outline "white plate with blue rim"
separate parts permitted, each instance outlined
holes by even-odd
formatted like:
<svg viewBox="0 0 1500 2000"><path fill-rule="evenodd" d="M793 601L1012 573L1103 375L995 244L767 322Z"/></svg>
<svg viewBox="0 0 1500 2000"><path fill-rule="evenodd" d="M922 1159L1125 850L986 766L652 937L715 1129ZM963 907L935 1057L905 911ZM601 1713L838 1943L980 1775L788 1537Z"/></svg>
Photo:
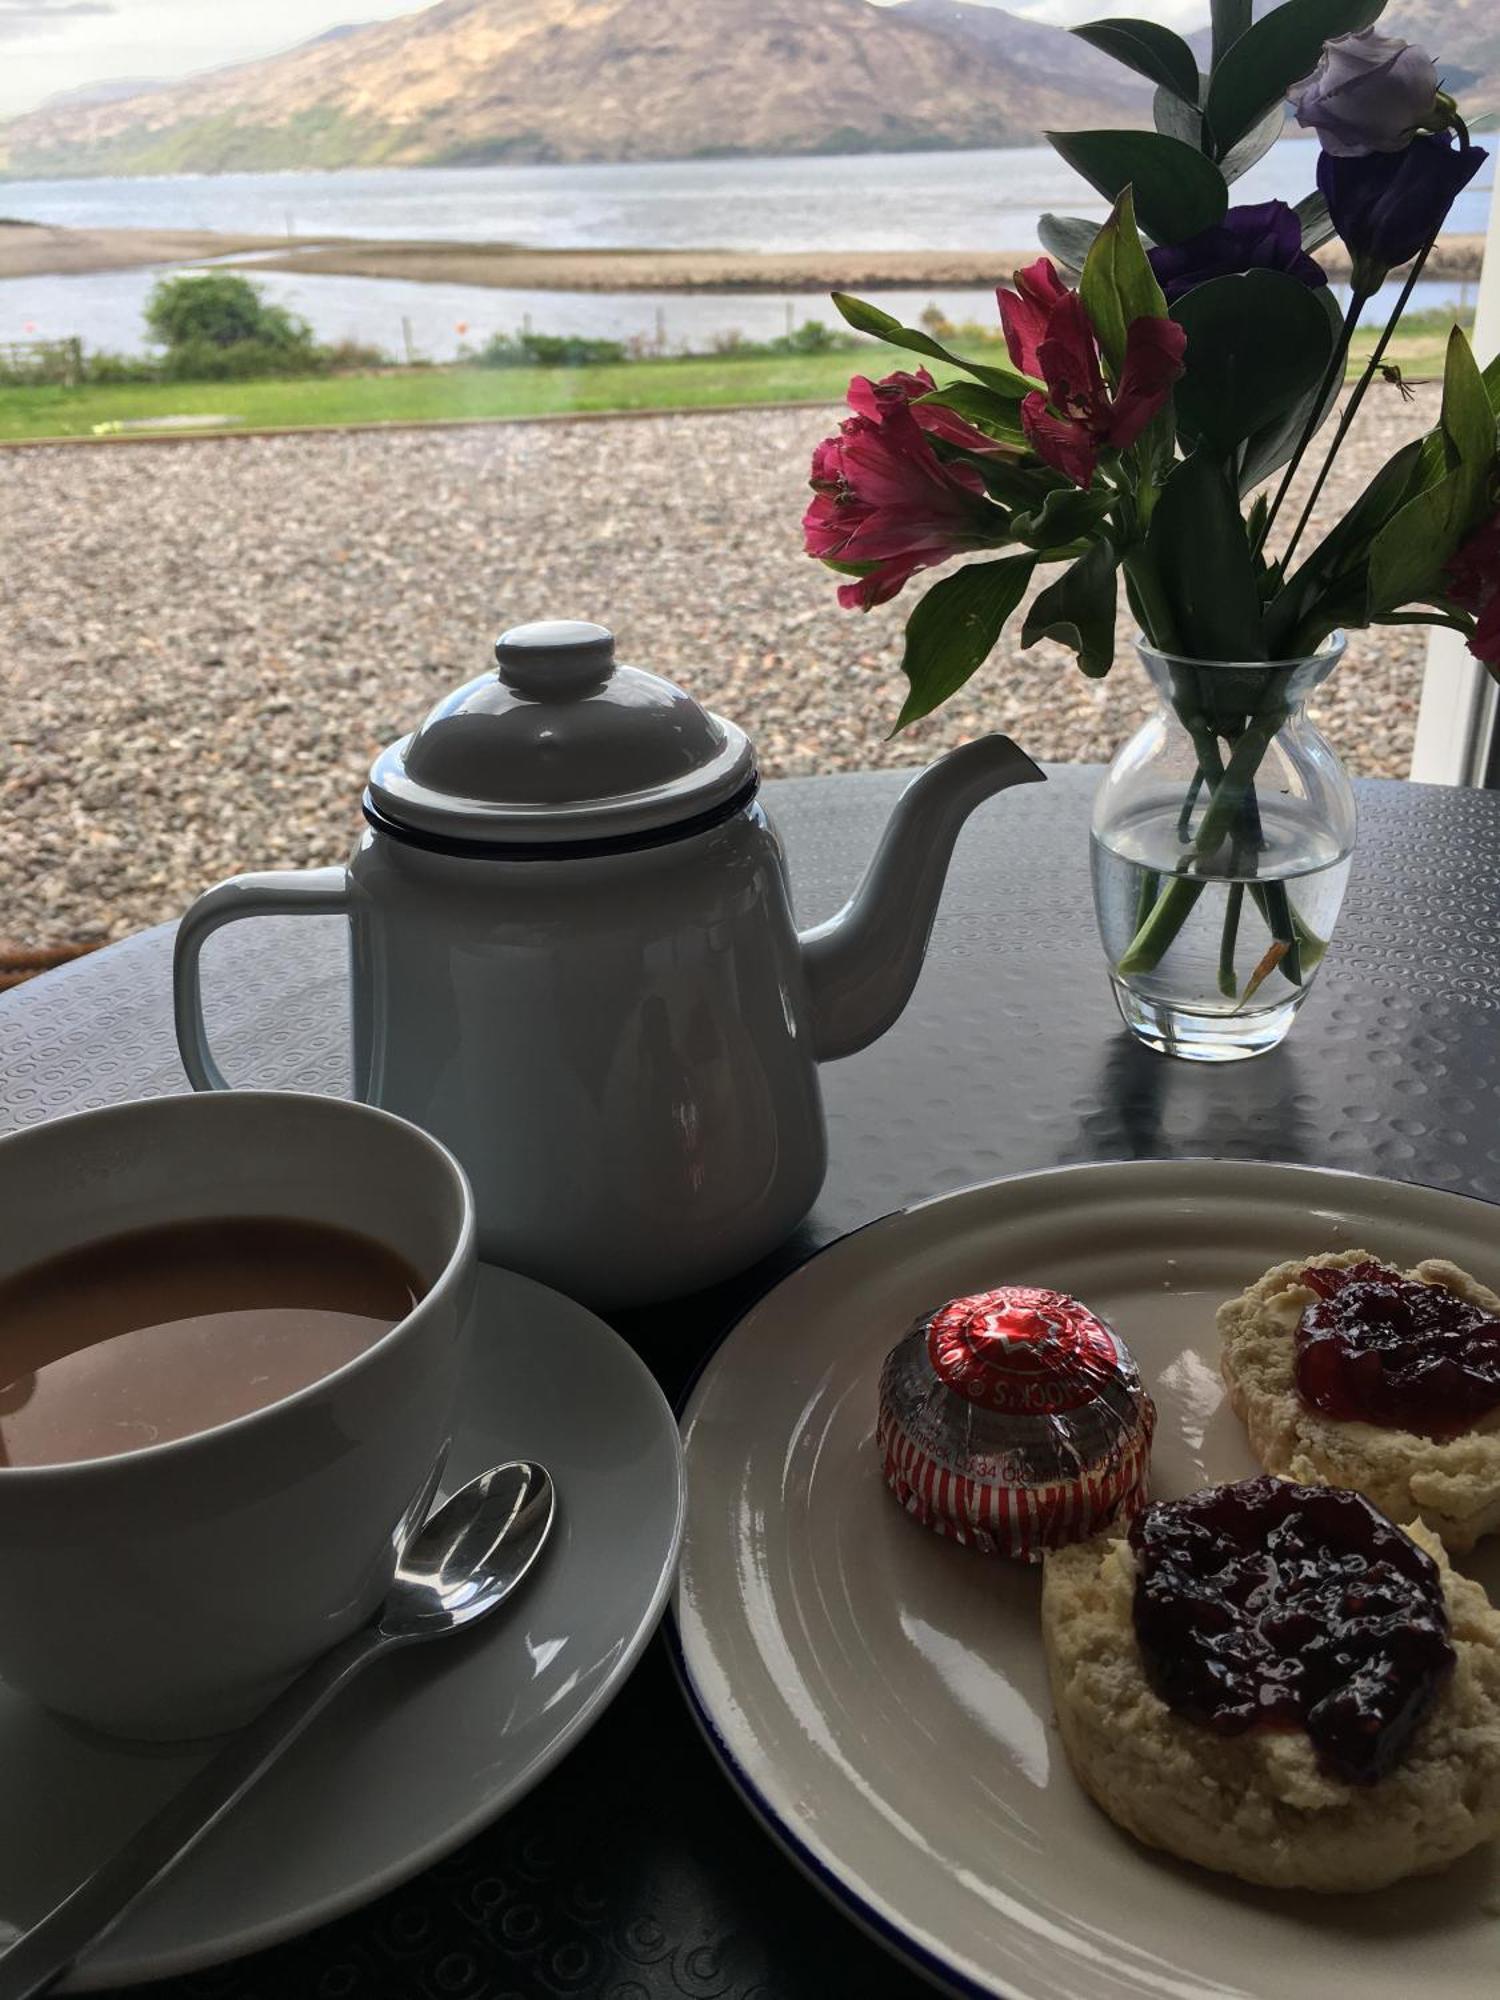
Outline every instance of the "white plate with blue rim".
<svg viewBox="0 0 1500 2000"><path fill-rule="evenodd" d="M627 1678L664 1610L682 1533L684 1496L680 1442L671 1410L645 1365L607 1325L575 1302L518 1275L481 1266L474 1338L458 1394L447 1491L494 1464L522 1456L542 1461L557 1484L558 1516L546 1551L517 1598L473 1634L381 1662L345 1693L174 1877L83 1962L61 1990L82 1992L175 1976L288 1939L378 1895L440 1858L523 1797L586 1732ZM114 1849L203 1762L203 1751L113 1744L75 1728L0 1686L0 1940L35 1921Z"/></svg>
<svg viewBox="0 0 1500 2000"><path fill-rule="evenodd" d="M682 1414L690 1508L674 1610L680 1670L690 1700L724 1767L768 1829L846 1912L946 1987L1011 2000L1306 2000L1355 1991L1365 2000L1406 2000L1437 1983L1446 2000L1492 2000L1500 1974L1500 1843L1477 1851L1439 1877L1412 1879L1376 1896L1318 1897L1258 1890L1139 1846L1091 1804L1068 1769L1053 1717L1039 1632L1039 1573L945 1541L906 1517L885 1489L873 1441L879 1367L911 1320L942 1299L1004 1282L1050 1285L1083 1298L1125 1336L1159 1407L1151 1492L1166 1498L1257 1471L1219 1380L1214 1308L1285 1257L1358 1245L1399 1266L1442 1255L1500 1289L1500 1216L1493 1205L1448 1193L1309 1168L1193 1160L1069 1167L971 1189L888 1218L835 1243L776 1287L733 1329L703 1370ZM1500 1601L1500 1563L1491 1546L1461 1563Z"/></svg>

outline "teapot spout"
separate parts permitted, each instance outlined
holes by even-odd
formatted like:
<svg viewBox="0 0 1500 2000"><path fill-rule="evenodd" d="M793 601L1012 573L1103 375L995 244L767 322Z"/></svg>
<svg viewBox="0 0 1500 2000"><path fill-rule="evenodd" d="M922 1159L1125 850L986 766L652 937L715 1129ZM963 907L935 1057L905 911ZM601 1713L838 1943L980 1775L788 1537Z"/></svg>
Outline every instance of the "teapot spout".
<svg viewBox="0 0 1500 2000"><path fill-rule="evenodd" d="M851 1055L875 1040L899 1017L917 981L957 835L973 810L991 796L1016 784L1045 780L1045 773L1010 739L997 733L958 747L914 778L902 794L861 883L842 911L799 938L813 1016L815 1052L819 1062Z"/></svg>

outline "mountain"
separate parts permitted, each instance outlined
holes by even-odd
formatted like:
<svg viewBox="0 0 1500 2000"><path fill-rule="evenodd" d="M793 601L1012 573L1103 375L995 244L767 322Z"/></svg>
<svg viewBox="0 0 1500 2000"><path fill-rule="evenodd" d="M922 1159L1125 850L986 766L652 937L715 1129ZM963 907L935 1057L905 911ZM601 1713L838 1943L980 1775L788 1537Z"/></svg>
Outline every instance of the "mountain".
<svg viewBox="0 0 1500 2000"><path fill-rule="evenodd" d="M1064 33L960 0L916 0L884 9L862 0L442 0L407 16L327 34L275 58L240 64L111 101L45 105L0 127L0 172L16 176L254 170L299 166L601 160L994 146L1035 142L1045 127L1119 123L1133 104L1136 122L1147 123L1146 98Z"/></svg>
<svg viewBox="0 0 1500 2000"><path fill-rule="evenodd" d="M169 85L164 79L135 77L104 80L78 85L52 93L43 100L42 108L46 110L111 102L126 98L141 96Z"/></svg>
<svg viewBox="0 0 1500 2000"><path fill-rule="evenodd" d="M1051 88L1065 75L1070 92L1086 95L1098 108L1114 107L1113 123L1122 122L1122 114L1132 114L1130 122L1149 123L1150 85L1111 59L1073 37L1062 43L1059 29L1024 18L980 0L897 0L896 11L901 19L931 28L980 51L981 57L1002 63L1014 80L1036 87Z"/></svg>
<svg viewBox="0 0 1500 2000"><path fill-rule="evenodd" d="M1427 49L1435 58L1445 87L1459 98L1462 108L1477 117L1500 111L1500 11L1491 0L1396 0L1379 24L1381 32L1398 35Z"/></svg>

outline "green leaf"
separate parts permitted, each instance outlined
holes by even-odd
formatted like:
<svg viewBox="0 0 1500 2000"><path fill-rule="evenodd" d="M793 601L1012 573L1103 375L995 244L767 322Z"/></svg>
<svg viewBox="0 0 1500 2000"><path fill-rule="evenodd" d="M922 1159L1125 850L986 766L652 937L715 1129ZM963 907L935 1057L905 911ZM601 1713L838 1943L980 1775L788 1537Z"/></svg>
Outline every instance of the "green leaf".
<svg viewBox="0 0 1500 2000"><path fill-rule="evenodd" d="M1369 27L1381 15L1386 0L1287 0L1244 29L1220 58L1217 54L1204 109L1217 156L1223 158L1243 135L1286 96L1289 87L1314 69L1326 40Z"/></svg>
<svg viewBox="0 0 1500 2000"><path fill-rule="evenodd" d="M1409 603L1428 601L1441 587L1445 565L1490 511L1490 486L1495 464L1495 422L1485 380L1460 329L1454 328L1447 350L1440 431L1447 469L1434 479L1439 461L1433 451L1434 435L1423 440L1416 463L1416 478L1424 482L1376 535L1370 550L1368 599L1371 615L1390 613Z"/></svg>
<svg viewBox="0 0 1500 2000"><path fill-rule="evenodd" d="M1188 44L1174 32L1150 20L1124 17L1091 22L1071 30L1078 37L1140 75L1172 91L1191 104L1197 104L1200 82L1196 58Z"/></svg>
<svg viewBox="0 0 1500 2000"><path fill-rule="evenodd" d="M1030 609L1021 634L1022 647L1031 647L1044 638L1052 638L1073 649L1085 674L1098 679L1108 673L1114 658L1118 568L1118 559L1111 542L1101 537L1056 580L1040 592Z"/></svg>
<svg viewBox="0 0 1500 2000"><path fill-rule="evenodd" d="M1367 484L1358 497L1311 553L1297 574L1320 569L1324 575L1333 575L1355 566L1364 556L1372 539L1391 519L1411 492L1422 445L1421 439L1414 439L1395 453Z"/></svg>
<svg viewBox="0 0 1500 2000"><path fill-rule="evenodd" d="M1293 206L1301 222L1301 247L1306 253L1311 253L1333 239L1336 233L1327 202L1321 193L1314 193L1305 197Z"/></svg>
<svg viewBox="0 0 1500 2000"><path fill-rule="evenodd" d="M1211 66L1216 69L1223 60L1228 50L1250 27L1253 17L1253 0L1211 0Z"/></svg>
<svg viewBox="0 0 1500 2000"><path fill-rule="evenodd" d="M1187 331L1186 372L1174 391L1179 436L1202 442L1222 457L1282 418L1320 385L1331 353L1333 337L1326 312L1316 294L1298 280L1280 272L1258 270L1211 279L1183 295L1172 308L1172 317Z"/></svg>
<svg viewBox="0 0 1500 2000"><path fill-rule="evenodd" d="M1038 233L1042 247L1067 276L1075 278L1081 271L1092 243L1100 228L1098 223L1080 218L1045 213L1039 218Z"/></svg>
<svg viewBox="0 0 1500 2000"><path fill-rule="evenodd" d="M1496 415L1491 406L1487 383L1480 371L1464 330L1455 325L1450 332L1445 359L1444 383L1440 417L1441 427L1464 475L1463 489L1471 506L1485 498L1496 463Z"/></svg>
<svg viewBox="0 0 1500 2000"><path fill-rule="evenodd" d="M1005 508L1026 514L1041 508L1050 492L1077 490L1067 478L1036 461L1028 463L999 457L971 460L984 481L989 497Z"/></svg>
<svg viewBox="0 0 1500 2000"><path fill-rule="evenodd" d="M1423 451L1423 441L1415 438L1385 463L1352 505L1315 547L1273 599L1266 613L1267 645L1274 657L1288 657L1301 650L1301 636L1320 625L1319 639L1341 623L1364 624L1369 610L1361 608L1368 593L1367 571L1371 543L1412 493Z"/></svg>
<svg viewBox="0 0 1500 2000"><path fill-rule="evenodd" d="M1267 492L1262 491L1255 494L1245 518L1248 539L1252 548L1261 546L1270 526L1270 500Z"/></svg>
<svg viewBox="0 0 1500 2000"><path fill-rule="evenodd" d="M1228 188L1217 166L1192 146L1161 134L1127 130L1048 133L1048 138L1059 156L1112 204L1127 186L1132 188L1138 222L1154 242L1171 244L1182 241L1221 221L1228 205Z"/></svg>
<svg viewBox="0 0 1500 2000"><path fill-rule="evenodd" d="M1156 505L1147 538L1147 552L1171 611L1175 643L1187 657L1223 662L1264 660L1266 656L1258 581L1234 487L1222 462L1201 450L1176 464Z"/></svg>
<svg viewBox="0 0 1500 2000"><path fill-rule="evenodd" d="M1442 573L1449 560L1490 511L1490 487L1495 467L1496 427L1487 387L1462 330L1453 328L1446 357L1440 430L1447 470L1433 479L1438 462L1433 450L1434 435L1422 441L1416 476L1426 481L1374 537L1369 562L1369 605L1372 616L1395 611L1407 604L1427 601L1442 588Z"/></svg>
<svg viewBox="0 0 1500 2000"><path fill-rule="evenodd" d="M1324 371L1304 396L1279 418L1258 429L1246 439L1240 458L1239 485L1243 494L1288 463L1322 389L1322 401L1313 430L1314 436L1335 407L1342 389L1342 370L1336 369L1325 390L1321 386L1329 371L1325 360ZM1318 301L1329 323L1329 360L1342 334L1342 314L1331 287L1320 287L1309 294Z"/></svg>
<svg viewBox="0 0 1500 2000"><path fill-rule="evenodd" d="M1189 104L1172 90L1159 86L1153 94L1153 125L1158 133L1181 142L1197 152L1204 151L1204 124L1201 111L1196 104Z"/></svg>
<svg viewBox="0 0 1500 2000"><path fill-rule="evenodd" d="M891 345L950 363L1015 401L1041 385L1008 365L992 366L972 363L949 351L925 332L907 327L880 309L843 292L833 292L832 300L846 322L857 331L868 334Z"/></svg>
<svg viewBox="0 0 1500 2000"><path fill-rule="evenodd" d="M976 382L955 382L946 384L914 400L919 404L940 406L949 409L995 441L1021 446L1027 442L1018 418L1015 399Z"/></svg>
<svg viewBox="0 0 1500 2000"><path fill-rule="evenodd" d="M1231 184L1240 178L1267 153L1282 135L1286 122L1286 109L1283 101L1279 101L1227 151L1220 163L1221 171L1226 181Z"/></svg>
<svg viewBox="0 0 1500 2000"><path fill-rule="evenodd" d="M1500 354L1497 354L1483 370L1482 379L1485 386L1492 409L1500 416Z"/></svg>
<svg viewBox="0 0 1500 2000"><path fill-rule="evenodd" d="M910 691L895 726L897 732L933 710L963 686L987 657L1029 585L1037 559L1029 554L969 565L929 588L907 622L902 670L910 682Z"/></svg>
<svg viewBox="0 0 1500 2000"><path fill-rule="evenodd" d="M1367 601L1370 616L1395 610L1429 596L1448 561L1466 537L1470 527L1461 472L1456 470L1408 500L1375 538L1370 555Z"/></svg>
<svg viewBox="0 0 1500 2000"><path fill-rule="evenodd" d="M1131 323L1141 316L1164 317L1167 310L1164 295L1151 267L1137 229L1131 191L1127 188L1119 197L1110 216L1095 238L1083 268L1080 286L1081 297L1112 376L1117 380L1124 362L1127 331Z"/></svg>
<svg viewBox="0 0 1500 2000"><path fill-rule="evenodd" d="M1048 491L1035 511L1015 513L1010 526L1014 539L1042 551L1063 549L1092 533L1105 519L1119 497L1107 486L1084 491L1070 484Z"/></svg>

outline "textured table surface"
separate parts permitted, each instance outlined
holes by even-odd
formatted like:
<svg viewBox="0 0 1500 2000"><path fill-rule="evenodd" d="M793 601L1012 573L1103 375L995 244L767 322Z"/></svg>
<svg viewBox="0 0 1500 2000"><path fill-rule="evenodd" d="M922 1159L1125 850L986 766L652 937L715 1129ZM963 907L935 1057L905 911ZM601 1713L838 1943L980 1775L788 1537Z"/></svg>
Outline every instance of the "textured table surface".
<svg viewBox="0 0 1500 2000"><path fill-rule="evenodd" d="M1086 838L1094 771L1057 769L1047 786L1016 791L980 810L961 840L924 975L902 1022L872 1049L824 1071L832 1164L823 1198L796 1238L764 1266L712 1295L616 1321L675 1395L695 1362L746 1302L817 1245L908 1202L1007 1173L1084 1160L1205 1155L1297 1161L1386 1175L1500 1198L1500 795L1375 782L1360 784L1361 840L1338 938L1287 1044L1267 1058L1214 1071L1166 1061L1133 1044L1118 1026L1092 924ZM588 1741L509 1817L403 1889L294 1945L143 1993L236 2000L523 2000L554 1995L590 2000L824 2000L911 1993L916 1982L824 1903L749 1819L693 1730L658 1645ZM170 932L157 930L0 997L0 1130L85 1107L184 1088L170 1032ZM208 1016L226 1072L240 1084L340 1089L346 1068L341 923L274 919L229 930L204 955ZM827 916L853 885L902 780L885 774L773 784L766 798L787 842L801 920Z"/></svg>

